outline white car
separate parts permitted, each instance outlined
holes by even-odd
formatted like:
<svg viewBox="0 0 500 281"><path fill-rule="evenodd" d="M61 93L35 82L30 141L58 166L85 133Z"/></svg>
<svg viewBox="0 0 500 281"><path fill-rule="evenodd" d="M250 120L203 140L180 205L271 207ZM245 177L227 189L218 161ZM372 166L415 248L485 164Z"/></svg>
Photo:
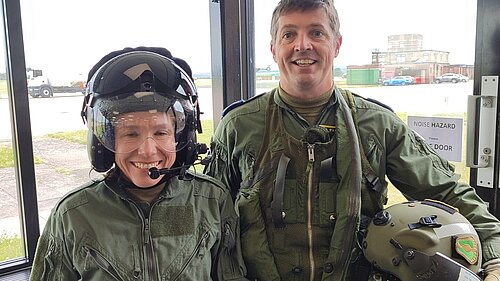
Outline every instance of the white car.
<svg viewBox="0 0 500 281"><path fill-rule="evenodd" d="M438 83L449 82L454 83L463 82L467 82L469 78L460 74L452 73L446 73L438 77L436 77L435 82Z"/></svg>
<svg viewBox="0 0 500 281"><path fill-rule="evenodd" d="M468 82L469 81L469 77L459 74L460 80L460 82Z"/></svg>

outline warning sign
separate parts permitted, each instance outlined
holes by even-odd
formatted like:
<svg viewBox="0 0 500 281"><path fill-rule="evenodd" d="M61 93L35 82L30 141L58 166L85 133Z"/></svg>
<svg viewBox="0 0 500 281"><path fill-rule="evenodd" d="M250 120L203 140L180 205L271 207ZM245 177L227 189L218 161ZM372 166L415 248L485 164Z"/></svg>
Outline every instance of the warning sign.
<svg viewBox="0 0 500 281"><path fill-rule="evenodd" d="M407 118L409 127L422 136L437 153L444 158L450 161L461 162L462 156L462 143L463 123L463 119L459 118L445 118L431 117L409 116Z"/></svg>

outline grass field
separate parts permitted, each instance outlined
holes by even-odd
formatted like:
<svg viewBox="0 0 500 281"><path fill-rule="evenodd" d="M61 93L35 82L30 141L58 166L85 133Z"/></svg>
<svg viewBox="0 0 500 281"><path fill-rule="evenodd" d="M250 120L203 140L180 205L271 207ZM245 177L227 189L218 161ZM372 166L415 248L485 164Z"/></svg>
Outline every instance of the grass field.
<svg viewBox="0 0 500 281"><path fill-rule="evenodd" d="M5 261L11 259L18 258L24 256L24 253L21 239L17 236L7 236L1 233L0 238L0 262Z"/></svg>
<svg viewBox="0 0 500 281"><path fill-rule="evenodd" d="M14 156L12 148L4 145L0 145L0 168L15 167ZM42 159L38 156L34 155L34 164L38 164L42 163Z"/></svg>

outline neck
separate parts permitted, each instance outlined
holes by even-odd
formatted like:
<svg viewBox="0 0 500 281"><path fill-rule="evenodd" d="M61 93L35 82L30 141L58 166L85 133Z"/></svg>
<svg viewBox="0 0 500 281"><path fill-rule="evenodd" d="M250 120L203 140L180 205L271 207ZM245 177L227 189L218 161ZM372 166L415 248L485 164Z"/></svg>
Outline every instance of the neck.
<svg viewBox="0 0 500 281"><path fill-rule="evenodd" d="M131 196L134 201L139 202L146 202L150 204L154 203L158 197L159 197L161 192L165 187L165 183L158 185L147 188L125 188L125 191Z"/></svg>
<svg viewBox="0 0 500 281"><path fill-rule="evenodd" d="M118 188L123 189L127 188L128 189L135 189L142 190L155 189L157 186L162 185L175 175L176 174L167 174L162 176L161 180L157 183L151 186L147 187L140 187L136 185L125 176L123 174L120 169L116 168L110 171L106 176L106 180L109 184L116 185Z"/></svg>
<svg viewBox="0 0 500 281"><path fill-rule="evenodd" d="M298 98L290 95L285 91L279 91L279 94L285 104L287 104L290 108L308 121L309 125L313 125L317 123L321 113L328 103L333 93L333 89L330 89L324 93L320 96L309 99Z"/></svg>
<svg viewBox="0 0 500 281"><path fill-rule="evenodd" d="M325 93L333 89L334 86L333 79L331 83L321 83L324 85L308 84L300 84L296 87L292 86L291 83L280 83L280 87L290 96L298 100L302 100L306 101L315 100L320 98L325 95Z"/></svg>

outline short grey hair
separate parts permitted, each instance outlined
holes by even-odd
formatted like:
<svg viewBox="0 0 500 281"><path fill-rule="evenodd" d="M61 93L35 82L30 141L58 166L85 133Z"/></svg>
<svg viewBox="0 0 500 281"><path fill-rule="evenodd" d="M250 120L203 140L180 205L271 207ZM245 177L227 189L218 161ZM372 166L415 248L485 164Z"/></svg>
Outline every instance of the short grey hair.
<svg viewBox="0 0 500 281"><path fill-rule="evenodd" d="M330 21L330 26L336 39L340 38L340 24L338 14L333 2L335 0L281 0L276 7L273 12L272 16L270 34L271 32L272 43L274 43L276 39L278 26L278 19L283 15L291 12L298 11L310 11L315 10L320 8L324 8Z"/></svg>

